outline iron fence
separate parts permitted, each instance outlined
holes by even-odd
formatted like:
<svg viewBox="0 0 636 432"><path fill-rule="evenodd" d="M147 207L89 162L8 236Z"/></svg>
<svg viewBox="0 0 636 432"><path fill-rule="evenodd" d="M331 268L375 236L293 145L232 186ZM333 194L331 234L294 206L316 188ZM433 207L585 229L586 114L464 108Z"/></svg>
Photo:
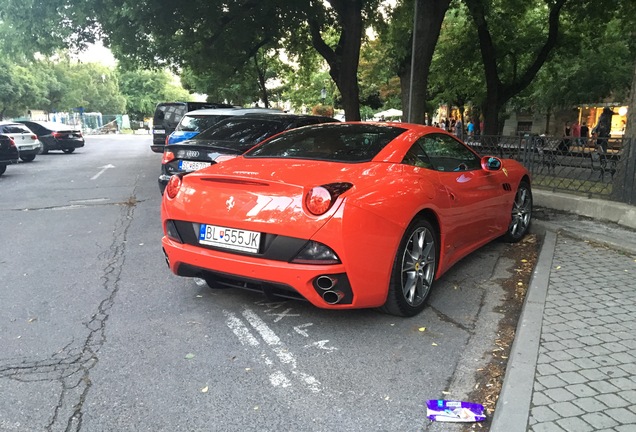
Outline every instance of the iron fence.
<svg viewBox="0 0 636 432"><path fill-rule="evenodd" d="M526 136L483 136L476 138L469 137L465 142L481 155L490 155L514 159L520 162L531 172L534 186L551 190L580 194L585 196L612 200L636 205L634 144L631 139L615 138L596 138L592 139L545 137L547 136L525 135Z"/></svg>

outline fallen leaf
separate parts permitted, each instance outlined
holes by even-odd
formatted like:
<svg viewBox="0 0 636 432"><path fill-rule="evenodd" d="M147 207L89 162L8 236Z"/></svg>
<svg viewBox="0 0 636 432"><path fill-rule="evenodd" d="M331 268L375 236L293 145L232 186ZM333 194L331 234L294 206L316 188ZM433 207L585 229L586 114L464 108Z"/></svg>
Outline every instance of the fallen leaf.
<svg viewBox="0 0 636 432"><path fill-rule="evenodd" d="M434 342L433 341L432 346L439 346Z"/></svg>
<svg viewBox="0 0 636 432"><path fill-rule="evenodd" d="M522 263L526 263L529 261L525 259L522 259L521 261Z"/></svg>
<svg viewBox="0 0 636 432"><path fill-rule="evenodd" d="M442 391L442 394L447 395L449 395L451 393L447 391Z"/></svg>
<svg viewBox="0 0 636 432"><path fill-rule="evenodd" d="M255 405L254 410L258 410L259 408L260 407L256 406Z"/></svg>
<svg viewBox="0 0 636 432"><path fill-rule="evenodd" d="M519 286L523 286L523 282L518 282L517 286L518 285Z"/></svg>
<svg viewBox="0 0 636 432"><path fill-rule="evenodd" d="M202 298L204 296L200 295L195 296L198 298Z"/></svg>
<svg viewBox="0 0 636 432"><path fill-rule="evenodd" d="M189 353L185 355L185 359L191 359L195 357L195 354L191 353Z"/></svg>
<svg viewBox="0 0 636 432"><path fill-rule="evenodd" d="M557 266L556 268L557 270L561 268L561 266Z"/></svg>
<svg viewBox="0 0 636 432"><path fill-rule="evenodd" d="M28 322L31 323L37 320L37 317L33 317L29 319Z"/></svg>
<svg viewBox="0 0 636 432"><path fill-rule="evenodd" d="M418 329L420 332L424 332L426 329L426 327L421 327Z"/></svg>
<svg viewBox="0 0 636 432"><path fill-rule="evenodd" d="M248 367L249 368L245 368L245 371L249 371L252 369Z"/></svg>
<svg viewBox="0 0 636 432"><path fill-rule="evenodd" d="M207 387L206 385L205 387L201 389L202 394L203 393L207 393L209 389L208 385Z"/></svg>

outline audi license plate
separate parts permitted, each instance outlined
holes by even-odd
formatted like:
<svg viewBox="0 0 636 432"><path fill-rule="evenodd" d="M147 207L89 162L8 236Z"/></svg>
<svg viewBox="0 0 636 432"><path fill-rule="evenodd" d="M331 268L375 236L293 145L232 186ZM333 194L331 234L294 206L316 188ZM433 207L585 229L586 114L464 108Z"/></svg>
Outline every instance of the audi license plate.
<svg viewBox="0 0 636 432"><path fill-rule="evenodd" d="M199 234L199 243L202 244L240 251L255 253L259 252L261 233L250 231L217 226L204 224L201 224Z"/></svg>
<svg viewBox="0 0 636 432"><path fill-rule="evenodd" d="M183 160L179 162L179 169L183 171L190 172L198 170L204 168L208 167L212 164L209 162L187 161Z"/></svg>

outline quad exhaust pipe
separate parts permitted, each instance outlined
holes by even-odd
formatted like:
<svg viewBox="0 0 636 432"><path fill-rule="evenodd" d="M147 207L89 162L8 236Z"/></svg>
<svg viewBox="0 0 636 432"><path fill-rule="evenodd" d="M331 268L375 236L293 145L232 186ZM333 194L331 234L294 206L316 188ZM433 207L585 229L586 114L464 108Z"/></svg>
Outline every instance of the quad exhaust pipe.
<svg viewBox="0 0 636 432"><path fill-rule="evenodd" d="M326 303L331 305L339 303L344 297L344 293L340 291L336 291L330 290L331 291L327 291L322 295L323 299Z"/></svg>
<svg viewBox="0 0 636 432"><path fill-rule="evenodd" d="M327 291L333 288L337 282L337 279L334 278L330 276L322 275L324 276L320 276L316 279L316 283L317 287L324 291Z"/></svg>
<svg viewBox="0 0 636 432"><path fill-rule="evenodd" d="M345 298L345 294L338 285L338 275L320 275L314 281L314 287L325 303L332 305L339 303ZM346 279L345 284L346 286Z"/></svg>

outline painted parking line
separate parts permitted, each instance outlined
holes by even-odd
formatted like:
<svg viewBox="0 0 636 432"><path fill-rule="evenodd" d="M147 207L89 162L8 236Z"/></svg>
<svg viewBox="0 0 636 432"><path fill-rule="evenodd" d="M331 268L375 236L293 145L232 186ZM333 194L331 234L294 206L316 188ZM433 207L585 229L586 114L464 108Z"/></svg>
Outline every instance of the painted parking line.
<svg viewBox="0 0 636 432"><path fill-rule="evenodd" d="M296 357L285 345L274 331L251 309L245 309L242 314L244 319L253 328L263 341L265 346L272 350L278 360L284 367L289 368L287 372L298 379L312 392L319 392L322 390L320 381L311 375L302 371L298 370L298 363ZM242 319L230 311L224 310L223 312L226 317L226 324L235 335L242 345L254 347L261 345L261 343L248 326ZM292 382L282 370L276 370L269 375L269 381L273 386L281 388L287 388L292 386ZM274 363L265 353L260 356L269 368L275 369ZM319 345L325 341L320 341L315 344Z"/></svg>

